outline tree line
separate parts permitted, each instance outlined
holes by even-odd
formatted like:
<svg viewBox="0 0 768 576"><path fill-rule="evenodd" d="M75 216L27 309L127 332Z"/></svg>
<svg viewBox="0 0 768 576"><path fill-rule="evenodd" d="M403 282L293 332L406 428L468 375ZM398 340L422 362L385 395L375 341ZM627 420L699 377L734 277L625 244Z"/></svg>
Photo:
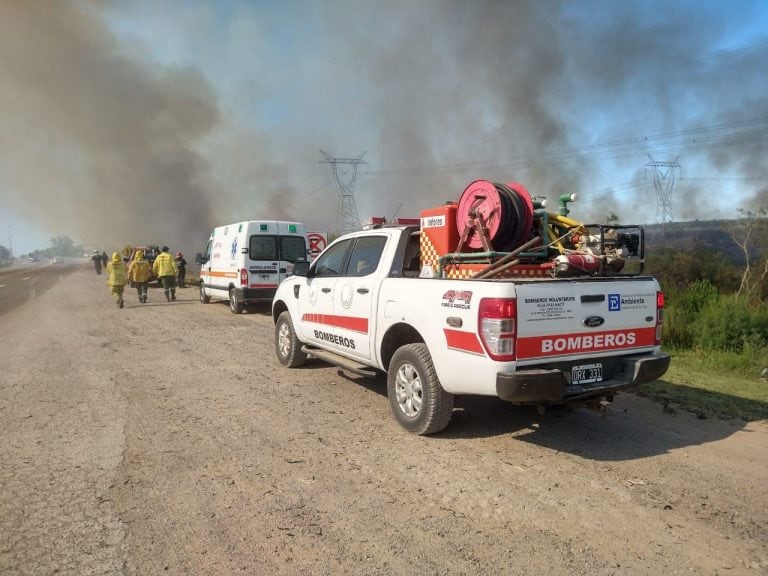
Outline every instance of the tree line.
<svg viewBox="0 0 768 576"><path fill-rule="evenodd" d="M51 238L51 245L44 249L38 249L22 255L22 257L39 259L46 258L52 258L56 256L67 257L80 257L84 255L84 249L82 245L75 243L72 239L67 236L59 236ZM12 259L10 250L7 247L0 245L0 265L6 266L11 264Z"/></svg>
<svg viewBox="0 0 768 576"><path fill-rule="evenodd" d="M721 253L705 248L681 251L668 247L657 249L646 255L646 271L659 279L666 297L664 344L673 348L726 352L743 355L758 365L768 363L768 207L752 211L742 211L742 218L726 226L731 239L738 247L743 257L736 263Z"/></svg>

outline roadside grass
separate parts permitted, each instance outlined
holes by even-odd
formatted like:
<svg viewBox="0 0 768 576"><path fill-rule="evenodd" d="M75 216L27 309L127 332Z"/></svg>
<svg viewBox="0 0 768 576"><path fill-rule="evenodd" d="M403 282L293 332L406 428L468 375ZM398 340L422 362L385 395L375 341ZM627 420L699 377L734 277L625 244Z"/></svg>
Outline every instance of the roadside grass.
<svg viewBox="0 0 768 576"><path fill-rule="evenodd" d="M640 386L635 393L656 400L670 409L679 409L693 413L702 418L740 419L745 421L768 420L768 381L760 378L760 371L768 365L768 351L756 354L741 354L692 350L666 350L672 357L670 368L663 378Z"/></svg>

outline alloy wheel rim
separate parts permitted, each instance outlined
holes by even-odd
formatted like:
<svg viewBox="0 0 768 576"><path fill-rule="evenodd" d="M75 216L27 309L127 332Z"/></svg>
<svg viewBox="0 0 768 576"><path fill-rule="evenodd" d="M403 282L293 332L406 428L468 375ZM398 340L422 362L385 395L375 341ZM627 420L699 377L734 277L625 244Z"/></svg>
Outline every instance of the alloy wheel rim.
<svg viewBox="0 0 768 576"><path fill-rule="evenodd" d="M290 340L288 326L284 323L279 327L278 338L278 343L279 351L282 357L285 358L288 356L290 344Z"/></svg>
<svg viewBox="0 0 768 576"><path fill-rule="evenodd" d="M397 371L395 382L395 393L398 404L402 412L407 416L411 418L417 417L421 410L423 399L423 389L420 375L414 366L410 364L403 364Z"/></svg>

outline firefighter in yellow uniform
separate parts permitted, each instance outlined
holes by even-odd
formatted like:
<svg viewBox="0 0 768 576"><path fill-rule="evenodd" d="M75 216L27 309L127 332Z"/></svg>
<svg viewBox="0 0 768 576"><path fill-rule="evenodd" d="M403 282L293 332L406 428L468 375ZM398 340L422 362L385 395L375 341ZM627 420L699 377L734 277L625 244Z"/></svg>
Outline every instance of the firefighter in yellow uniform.
<svg viewBox="0 0 768 576"><path fill-rule="evenodd" d="M124 287L127 281L126 267L121 258L119 252L114 252L111 260L107 265L108 284L113 298L120 309L124 307L123 295Z"/></svg>
<svg viewBox="0 0 768 576"><path fill-rule="evenodd" d="M137 250L133 260L128 268L128 277L136 288L140 303L147 303L148 283L150 275L150 263L144 258L144 254L142 250Z"/></svg>
<svg viewBox="0 0 768 576"><path fill-rule="evenodd" d="M167 301L177 300L175 295L177 268L173 257L169 252L168 246L163 246L160 253L156 258L153 264L153 269L163 286Z"/></svg>

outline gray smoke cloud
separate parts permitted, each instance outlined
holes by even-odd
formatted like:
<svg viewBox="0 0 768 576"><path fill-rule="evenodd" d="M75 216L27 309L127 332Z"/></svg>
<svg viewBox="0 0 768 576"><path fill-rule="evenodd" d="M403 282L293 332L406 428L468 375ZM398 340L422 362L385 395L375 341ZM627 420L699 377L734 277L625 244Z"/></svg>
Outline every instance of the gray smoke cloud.
<svg viewBox="0 0 768 576"><path fill-rule="evenodd" d="M206 182L206 161L190 145L217 125L218 115L212 89L197 69L150 66L121 50L98 16L98 5L58 2L15 2L11 0L0 3L0 107L3 112L0 133L0 194L3 204L29 214L49 230L65 232L83 241L117 247L128 243L186 241L190 230L207 226L210 219L209 199L212 192Z"/></svg>
<svg viewBox="0 0 768 576"><path fill-rule="evenodd" d="M766 177L766 124L742 125L744 119L768 117L768 92L762 68L768 54L766 41L734 48L713 45L713 38L726 37L727 19L715 11L695 10L687 3L617 7L616 3L422 1L285 3L270 8L238 2L223 16L206 3L55 3L0 1L0 202L51 229L90 243L160 242L175 246L201 246L213 225L257 217L301 220L318 230L331 230L337 219L338 189L318 149L346 158L367 151L355 188L360 215L411 216L444 200L456 200L472 180L519 181L554 205L558 195L575 191L584 199L572 207L574 217L597 222L613 211L625 222L653 222L657 203L647 153L659 160L678 159L683 168L676 184L673 208L678 219L722 217L724 187L737 190L731 207L761 201L765 182L745 179ZM161 55L114 29L114 12L150 28L153 37L169 38L171 55ZM720 125L720 130L687 134L685 129ZM720 173L745 182L717 182ZM664 132L672 137L643 139Z"/></svg>

